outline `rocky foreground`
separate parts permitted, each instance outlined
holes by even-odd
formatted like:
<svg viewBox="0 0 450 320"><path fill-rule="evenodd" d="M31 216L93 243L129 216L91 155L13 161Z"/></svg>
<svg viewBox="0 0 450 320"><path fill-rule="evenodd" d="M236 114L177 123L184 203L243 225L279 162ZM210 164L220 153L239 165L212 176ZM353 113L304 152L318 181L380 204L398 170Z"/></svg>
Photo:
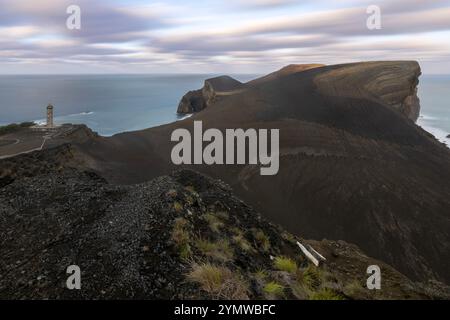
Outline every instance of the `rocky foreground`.
<svg viewBox="0 0 450 320"><path fill-rule="evenodd" d="M0 299L272 299L437 299L448 298L448 288L438 283L419 284L413 282L384 263L368 257L355 246L341 241L305 241L266 221L256 211L234 196L229 186L192 171L180 171L141 184L126 186L112 185L96 174L80 167L72 147L65 145L50 150L19 156L13 161L0 161L1 168L8 166L8 173L1 171L0 201ZM365 288L367 265L378 264L383 272L382 290L370 291ZM298 248L296 241L312 245L326 257L327 261L319 267L313 266ZM77 264L82 270L82 289L70 291L66 287L66 267Z"/></svg>

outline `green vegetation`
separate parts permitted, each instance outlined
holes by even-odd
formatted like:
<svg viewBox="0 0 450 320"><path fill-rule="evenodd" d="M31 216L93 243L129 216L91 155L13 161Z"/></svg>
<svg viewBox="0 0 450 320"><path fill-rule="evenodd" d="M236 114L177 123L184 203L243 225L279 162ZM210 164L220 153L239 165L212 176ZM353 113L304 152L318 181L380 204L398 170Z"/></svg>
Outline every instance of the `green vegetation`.
<svg viewBox="0 0 450 320"><path fill-rule="evenodd" d="M173 206L175 211L178 213L182 212L183 208L184 208L182 204L180 202L176 201L177 202L174 202Z"/></svg>
<svg viewBox="0 0 450 320"><path fill-rule="evenodd" d="M187 280L198 284L202 287L201 288L215 298L228 299L233 300L248 299L248 284L242 280L241 276L232 272L229 268L214 265L209 263L203 264L194 264L191 271L187 276Z"/></svg>
<svg viewBox="0 0 450 320"><path fill-rule="evenodd" d="M314 267L310 266L303 272L303 275L302 280L305 285L312 289L317 289L321 284L321 279L319 271Z"/></svg>
<svg viewBox="0 0 450 320"><path fill-rule="evenodd" d="M244 234L241 234L233 236L233 242L237 244L243 251L248 252L252 251L254 250L250 243L245 238L243 235Z"/></svg>
<svg viewBox="0 0 450 320"><path fill-rule="evenodd" d="M229 218L229 213L224 211L219 211L214 214L219 218L223 220L228 220Z"/></svg>
<svg viewBox="0 0 450 320"><path fill-rule="evenodd" d="M192 206L194 203L194 198L190 195L185 195L185 200L188 205Z"/></svg>
<svg viewBox="0 0 450 320"><path fill-rule="evenodd" d="M183 218L179 218L175 220L171 238L176 244L179 251L180 258L184 260L188 260L192 256L192 252L191 247L189 243L190 239L190 233L186 228L188 224L187 220Z"/></svg>
<svg viewBox="0 0 450 320"><path fill-rule="evenodd" d="M296 243L296 239L295 238L292 234L285 231L281 234L281 235L283 239L289 242L294 244Z"/></svg>
<svg viewBox="0 0 450 320"><path fill-rule="evenodd" d="M296 273L298 269L297 263L293 260L289 258L283 257L276 257L274 261L274 264L275 268L281 271L283 271L291 273Z"/></svg>
<svg viewBox="0 0 450 320"><path fill-rule="evenodd" d="M15 123L4 126L0 126L0 135L1 135L14 132L22 128L27 128L32 126L36 123L32 122L22 122L24 123L17 124Z"/></svg>
<svg viewBox="0 0 450 320"><path fill-rule="evenodd" d="M323 288L317 292L312 293L310 297L310 300L344 300L343 296L342 296L333 290L329 288Z"/></svg>
<svg viewBox="0 0 450 320"><path fill-rule="evenodd" d="M252 232L255 239L257 243L263 250L264 251L268 251L270 248L270 241L268 237L262 230L258 229L252 229Z"/></svg>
<svg viewBox="0 0 450 320"><path fill-rule="evenodd" d="M263 269L261 269L259 270L254 273L254 277L257 279L262 280L266 279L269 275L267 271Z"/></svg>
<svg viewBox="0 0 450 320"><path fill-rule="evenodd" d="M355 280L344 286L343 291L344 294L349 297L363 297L367 296L368 290L365 290L365 289L361 283L357 280Z"/></svg>
<svg viewBox="0 0 450 320"><path fill-rule="evenodd" d="M202 218L203 219L208 222L210 229L214 232L219 233L221 228L225 225L224 224L220 218L214 214L212 213L207 213L203 215Z"/></svg>
<svg viewBox="0 0 450 320"><path fill-rule="evenodd" d="M228 241L222 239L216 242L212 242L204 239L196 239L195 245L200 252L204 255L224 262L232 260L234 255L233 249L230 246Z"/></svg>
<svg viewBox="0 0 450 320"><path fill-rule="evenodd" d="M277 299L282 298L284 295L284 287L278 283L272 281L266 284L263 290L270 298Z"/></svg>
<svg viewBox="0 0 450 320"><path fill-rule="evenodd" d="M177 195L177 191L173 189L169 190L166 194L166 196L173 198L175 198Z"/></svg>
<svg viewBox="0 0 450 320"><path fill-rule="evenodd" d="M309 296L310 290L307 289L303 284L298 282L299 281L296 281L290 284L290 288L292 293L297 299L302 300L306 300Z"/></svg>

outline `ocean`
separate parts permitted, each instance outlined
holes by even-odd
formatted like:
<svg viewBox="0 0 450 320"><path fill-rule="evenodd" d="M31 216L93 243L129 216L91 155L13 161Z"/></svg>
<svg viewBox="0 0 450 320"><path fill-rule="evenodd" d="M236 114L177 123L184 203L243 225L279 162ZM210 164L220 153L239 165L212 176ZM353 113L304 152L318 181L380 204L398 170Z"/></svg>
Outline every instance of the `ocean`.
<svg viewBox="0 0 450 320"><path fill-rule="evenodd" d="M420 77L419 92L419 97L421 101L421 111L420 116L417 122L424 129L433 134L436 138L450 146L450 139L446 137L450 134L450 75L424 75Z"/></svg>
<svg viewBox="0 0 450 320"><path fill-rule="evenodd" d="M210 78L217 75L189 75L26 75L0 76L0 125L28 121L44 122L46 107L51 102L55 107L55 120L56 124L69 123L83 123L102 135L110 136L121 132L139 130L179 120L183 118L175 113L181 97L188 91L201 88L205 79ZM422 108L418 124L450 146L450 139L446 138L450 131L450 76L438 76L424 75L420 78L419 93ZM245 82L258 77L257 75L233 75L236 79Z"/></svg>

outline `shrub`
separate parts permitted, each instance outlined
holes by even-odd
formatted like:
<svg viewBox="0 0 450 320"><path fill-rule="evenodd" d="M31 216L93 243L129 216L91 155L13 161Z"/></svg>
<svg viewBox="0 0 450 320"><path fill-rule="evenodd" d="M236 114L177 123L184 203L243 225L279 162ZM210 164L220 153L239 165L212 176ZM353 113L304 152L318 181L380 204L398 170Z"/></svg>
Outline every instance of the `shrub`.
<svg viewBox="0 0 450 320"><path fill-rule="evenodd" d="M320 274L318 270L314 267L310 266L303 272L303 283L305 284L310 288L317 288L320 286L321 282Z"/></svg>
<svg viewBox="0 0 450 320"><path fill-rule="evenodd" d="M184 208L182 204L179 202L174 202L173 206L175 211L178 213L180 213L183 209Z"/></svg>
<svg viewBox="0 0 450 320"><path fill-rule="evenodd" d="M179 218L175 220L174 225L172 232L171 238L176 244L179 250L180 258L186 260L190 258L192 254L191 248L189 243L190 239L190 233L186 228L188 224L187 220L183 218Z"/></svg>
<svg viewBox="0 0 450 320"><path fill-rule="evenodd" d="M284 296L284 287L281 285L277 283L272 281L272 282L267 283L264 287L263 291L271 298L278 299L276 298L280 298Z"/></svg>
<svg viewBox="0 0 450 320"><path fill-rule="evenodd" d="M267 278L269 275L267 271L263 269L261 269L257 270L254 274L255 278L260 279L258 280L263 280Z"/></svg>
<svg viewBox="0 0 450 320"><path fill-rule="evenodd" d="M248 252L253 251L253 248L249 242L245 238L242 234L234 236L233 237L233 241L244 251Z"/></svg>
<svg viewBox="0 0 450 320"><path fill-rule="evenodd" d="M220 227L221 229L224 225L220 218L215 215L212 213L207 213L202 216L202 217L204 220L208 222L209 226L212 231L217 233L220 232Z"/></svg>
<svg viewBox="0 0 450 320"><path fill-rule="evenodd" d="M233 259L234 254L232 249L230 246L228 241L222 239L216 242L212 242L201 238L196 240L195 244L197 248L203 255L222 261L229 261Z"/></svg>
<svg viewBox="0 0 450 320"><path fill-rule="evenodd" d="M283 271L291 273L296 273L298 269L297 263L293 260L289 258L283 257L276 257L274 261L274 264L275 268L281 271Z"/></svg>
<svg viewBox="0 0 450 320"><path fill-rule="evenodd" d="M200 285L202 289L211 295L216 298L235 300L248 299L248 285L239 275L234 273L229 269L225 267L217 266L207 263L203 264L194 264L191 271L187 276L188 281L196 283Z"/></svg>
<svg viewBox="0 0 450 320"><path fill-rule="evenodd" d="M297 299L302 300L308 299L308 298L310 295L310 290L304 286L305 285L300 283L296 281L290 284L290 286L292 293Z"/></svg>
<svg viewBox="0 0 450 320"><path fill-rule="evenodd" d="M215 215L219 218L223 220L228 220L229 218L229 213L225 211L219 211L218 213L217 211Z"/></svg>
<svg viewBox="0 0 450 320"><path fill-rule="evenodd" d="M18 130L21 128L25 128L33 126L36 123L32 122L25 122L18 124L14 123L4 126L0 126L0 134L5 134L17 131Z"/></svg>
<svg viewBox="0 0 450 320"><path fill-rule="evenodd" d="M270 241L268 237L262 230L258 229L252 229L252 232L255 239L258 244L259 245L260 245L263 250L264 251L268 251L270 248Z"/></svg>
<svg viewBox="0 0 450 320"><path fill-rule="evenodd" d="M358 280L354 280L346 285L343 289L343 293L347 296L353 298L361 299L361 297L367 297L368 290L366 290L363 286Z"/></svg>
<svg viewBox="0 0 450 320"><path fill-rule="evenodd" d="M322 288L320 291L312 293L311 297L310 295L310 300L344 300L343 296L342 296L333 290L328 288Z"/></svg>

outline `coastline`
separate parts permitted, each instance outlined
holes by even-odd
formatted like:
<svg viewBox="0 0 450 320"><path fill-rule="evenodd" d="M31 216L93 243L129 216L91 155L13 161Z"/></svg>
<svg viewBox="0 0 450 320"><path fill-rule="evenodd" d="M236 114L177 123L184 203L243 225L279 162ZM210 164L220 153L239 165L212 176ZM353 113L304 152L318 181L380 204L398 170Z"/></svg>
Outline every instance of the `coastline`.
<svg viewBox="0 0 450 320"><path fill-rule="evenodd" d="M440 128L432 126L428 123L427 124L426 116L421 115L417 121L416 124L426 131L431 134L438 140L443 143L449 148L450 148L450 138L446 138L450 133Z"/></svg>
<svg viewBox="0 0 450 320"><path fill-rule="evenodd" d="M439 141L445 144L450 149L450 138L447 137L450 133L441 128L430 125L429 121L434 117L427 115L420 115L416 123L419 126L424 130L431 134ZM65 121L61 121L62 119L77 116L88 116L93 114L96 112L91 111L87 112L83 112L78 114L68 114L70 115L56 117L55 120L57 123L61 124ZM151 125L143 129L149 129L160 125L164 125L173 123L184 120L193 116L193 113L182 116L178 115L179 118L173 121L162 123L155 125ZM108 135L109 134L100 134L101 136L108 137L118 134L132 131L136 131L132 128L130 130L126 130L121 132ZM46 123L46 119L40 119L32 121L38 125L42 125ZM83 122L79 124L84 124L89 126L89 123ZM0 124L0 126L5 126L9 124Z"/></svg>

